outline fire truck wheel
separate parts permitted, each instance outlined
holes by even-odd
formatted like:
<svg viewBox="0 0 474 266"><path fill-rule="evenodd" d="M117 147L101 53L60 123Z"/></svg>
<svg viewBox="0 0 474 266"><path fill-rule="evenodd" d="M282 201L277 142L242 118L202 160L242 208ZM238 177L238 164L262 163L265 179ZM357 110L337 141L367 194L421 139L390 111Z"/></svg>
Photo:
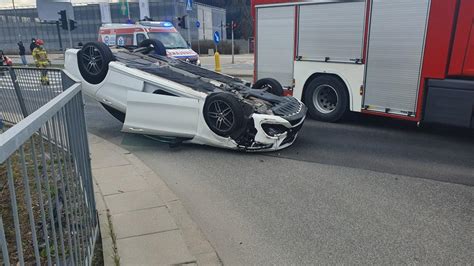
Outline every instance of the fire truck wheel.
<svg viewBox="0 0 474 266"><path fill-rule="evenodd" d="M162 42L158 40L154 39L145 39L147 40L143 40L139 45L139 47L153 47L153 49L156 55L164 56L168 55L166 53L166 49Z"/></svg>
<svg viewBox="0 0 474 266"><path fill-rule="evenodd" d="M97 84L103 81L108 73L109 63L115 59L109 47L103 43L99 42L90 42L85 44L79 52L77 57L78 61L78 66L81 74L84 80L88 82L93 84Z"/></svg>
<svg viewBox="0 0 474 266"><path fill-rule="evenodd" d="M271 78L264 78L259 80L252 86L254 89L263 90L278 96L282 96L283 94L283 88L280 83L276 80Z"/></svg>
<svg viewBox="0 0 474 266"><path fill-rule="evenodd" d="M336 77L327 75L318 77L311 81L304 93L304 101L308 108L311 118L328 122L335 122L341 119L348 110L349 104L349 98L347 89L344 83Z"/></svg>

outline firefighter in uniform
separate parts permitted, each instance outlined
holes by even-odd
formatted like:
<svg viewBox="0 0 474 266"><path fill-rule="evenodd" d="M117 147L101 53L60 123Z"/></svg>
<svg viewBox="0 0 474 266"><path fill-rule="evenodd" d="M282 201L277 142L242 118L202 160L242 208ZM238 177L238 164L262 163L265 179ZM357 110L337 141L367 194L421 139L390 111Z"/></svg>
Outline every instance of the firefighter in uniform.
<svg viewBox="0 0 474 266"><path fill-rule="evenodd" d="M43 85L49 85L49 79L47 74L47 70L43 69L50 65L50 61L48 58L47 53L43 46L44 45L44 41L40 39L37 39L35 43L37 45L36 46L33 50L32 55L35 61L36 67L45 70L41 70L41 76L40 80Z"/></svg>

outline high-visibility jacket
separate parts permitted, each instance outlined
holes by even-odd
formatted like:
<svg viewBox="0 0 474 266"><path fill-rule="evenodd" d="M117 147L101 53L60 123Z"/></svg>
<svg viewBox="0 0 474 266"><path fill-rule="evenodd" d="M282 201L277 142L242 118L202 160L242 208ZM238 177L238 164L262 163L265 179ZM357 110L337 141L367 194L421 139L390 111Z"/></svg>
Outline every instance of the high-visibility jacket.
<svg viewBox="0 0 474 266"><path fill-rule="evenodd" d="M39 67L46 67L49 63L49 62L46 50L44 48L40 47L35 47L32 53L32 55L33 57L38 68Z"/></svg>

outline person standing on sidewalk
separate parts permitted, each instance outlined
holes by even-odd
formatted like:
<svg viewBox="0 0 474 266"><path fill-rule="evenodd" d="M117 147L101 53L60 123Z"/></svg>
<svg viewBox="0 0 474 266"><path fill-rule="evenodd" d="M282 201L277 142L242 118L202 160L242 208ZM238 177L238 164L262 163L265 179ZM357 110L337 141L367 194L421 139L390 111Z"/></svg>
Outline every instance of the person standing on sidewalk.
<svg viewBox="0 0 474 266"><path fill-rule="evenodd" d="M25 48L22 42L23 41L19 41L17 44L19 48L19 54L23 65L27 65L27 62L25 52Z"/></svg>
<svg viewBox="0 0 474 266"><path fill-rule="evenodd" d="M36 39L34 38L31 39L30 48L30 52L32 53L34 49L34 47L35 49L37 45L36 44Z"/></svg>
<svg viewBox="0 0 474 266"><path fill-rule="evenodd" d="M41 72L41 79L40 77L41 84L45 85L49 85L50 84L49 79L47 75L47 71L45 68L49 66L51 63L49 59L48 58L47 53L43 46L44 44L43 40L39 39L37 39L35 43L38 46L33 50L32 55L35 61L36 67L42 69Z"/></svg>

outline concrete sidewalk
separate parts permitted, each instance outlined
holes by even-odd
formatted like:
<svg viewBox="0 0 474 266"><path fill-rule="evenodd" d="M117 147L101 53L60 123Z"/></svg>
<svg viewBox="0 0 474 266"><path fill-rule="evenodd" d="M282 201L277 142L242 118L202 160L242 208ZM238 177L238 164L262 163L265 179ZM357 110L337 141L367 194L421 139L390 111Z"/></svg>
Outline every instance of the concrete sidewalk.
<svg viewBox="0 0 474 266"><path fill-rule="evenodd" d="M178 264L207 265L221 265L220 261L215 251L198 227L191 219L178 198L156 174L136 157L128 151L97 136L89 133L89 142L90 146L96 198L101 230L105 265L117 265L118 260L121 265L174 265Z"/></svg>

